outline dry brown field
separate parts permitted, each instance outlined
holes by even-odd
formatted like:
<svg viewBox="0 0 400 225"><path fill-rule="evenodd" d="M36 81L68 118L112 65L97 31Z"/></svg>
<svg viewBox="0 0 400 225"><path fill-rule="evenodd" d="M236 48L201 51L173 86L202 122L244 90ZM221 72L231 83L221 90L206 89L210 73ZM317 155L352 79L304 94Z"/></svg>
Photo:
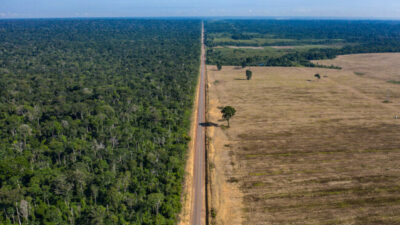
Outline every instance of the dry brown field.
<svg viewBox="0 0 400 225"><path fill-rule="evenodd" d="M253 67L253 80L245 80L245 69L224 66L220 72L213 66L208 66L208 121L216 124L208 128L209 150L209 166L211 173L211 206L213 210L213 224L379 224L400 224L400 119L395 119L396 115L400 115L400 84L389 83L388 80L400 80L400 62L400 54L373 54L365 55L342 56L333 61L323 62L342 66L343 70L308 68ZM226 122L221 120L220 107L230 105L237 109L230 128L225 128ZM383 59L387 60L384 67L378 62ZM321 80L313 76L317 73L321 74Z"/></svg>
<svg viewBox="0 0 400 225"><path fill-rule="evenodd" d="M331 60L325 60L313 61L320 64L325 65L334 65L342 67L344 70L352 72L360 76L366 76L366 77L384 80L396 80L400 81L400 53L379 53L377 54L368 54L346 55L339 56L335 59Z"/></svg>

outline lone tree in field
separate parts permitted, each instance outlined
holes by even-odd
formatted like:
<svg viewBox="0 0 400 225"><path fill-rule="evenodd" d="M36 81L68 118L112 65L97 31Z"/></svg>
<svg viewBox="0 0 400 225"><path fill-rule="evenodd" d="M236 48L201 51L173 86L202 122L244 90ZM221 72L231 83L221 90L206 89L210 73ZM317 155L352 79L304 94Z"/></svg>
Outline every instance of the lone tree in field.
<svg viewBox="0 0 400 225"><path fill-rule="evenodd" d="M233 107L229 106L225 106L221 111L223 119L227 120L228 124L228 127L230 127L230 123L229 122L231 118L235 115L236 111Z"/></svg>
<svg viewBox="0 0 400 225"><path fill-rule="evenodd" d="M219 72L222 68L222 66L220 62L217 62L217 68Z"/></svg>
<svg viewBox="0 0 400 225"><path fill-rule="evenodd" d="M321 79L321 78L320 74L315 74L314 77L318 78L316 79Z"/></svg>
<svg viewBox="0 0 400 225"><path fill-rule="evenodd" d="M245 68L247 66L247 62L245 61L244 60L241 64L242 68Z"/></svg>
<svg viewBox="0 0 400 225"><path fill-rule="evenodd" d="M246 76L247 80L251 80L252 76L252 71L250 70L246 70Z"/></svg>

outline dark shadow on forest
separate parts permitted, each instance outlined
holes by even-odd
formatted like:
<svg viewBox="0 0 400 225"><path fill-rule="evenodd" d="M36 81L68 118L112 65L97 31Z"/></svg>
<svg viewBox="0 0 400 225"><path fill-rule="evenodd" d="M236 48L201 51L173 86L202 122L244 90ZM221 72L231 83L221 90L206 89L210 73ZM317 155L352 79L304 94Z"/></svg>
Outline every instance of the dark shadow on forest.
<svg viewBox="0 0 400 225"><path fill-rule="evenodd" d="M215 123L211 122L206 122L204 123L200 123L200 126L205 127L219 127L219 125Z"/></svg>

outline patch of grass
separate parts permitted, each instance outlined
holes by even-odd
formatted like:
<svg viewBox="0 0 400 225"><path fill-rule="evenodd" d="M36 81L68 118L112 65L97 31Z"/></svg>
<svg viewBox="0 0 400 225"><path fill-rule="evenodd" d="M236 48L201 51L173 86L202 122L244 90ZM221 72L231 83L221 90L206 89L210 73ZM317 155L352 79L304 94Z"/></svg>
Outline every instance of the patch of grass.
<svg viewBox="0 0 400 225"><path fill-rule="evenodd" d="M215 168L215 164L213 162L209 162L209 169L211 170Z"/></svg>
<svg viewBox="0 0 400 225"><path fill-rule="evenodd" d="M279 47L267 47L256 49L257 45L256 43L252 48L229 47L225 46L210 49L214 52L214 54L219 56L224 59L238 59L245 59L249 57L257 57L264 58L262 57L277 58L283 56L290 53L299 52L305 52L311 49L319 49L334 48L338 48L338 45L310 45L288 46L285 49L285 46Z"/></svg>
<svg viewBox="0 0 400 225"><path fill-rule="evenodd" d="M219 127L223 130L225 130L229 128L227 125L222 125Z"/></svg>
<svg viewBox="0 0 400 225"><path fill-rule="evenodd" d="M288 52L287 50L282 50L270 48L258 49L237 49L226 47L222 47L224 48L213 48L213 51L217 54L224 58L244 58L256 56L265 57L263 56L273 57L277 57L282 56Z"/></svg>
<svg viewBox="0 0 400 225"><path fill-rule="evenodd" d="M257 183L253 183L252 186L255 187L261 187L267 185L265 183L261 182L255 182Z"/></svg>
<svg viewBox="0 0 400 225"><path fill-rule="evenodd" d="M270 34L250 33L245 33L252 35L254 38L246 39L233 39L231 34L227 33L211 33L207 35L212 41L215 46L233 45L238 46L271 46L278 45L276 46L292 45L296 46L309 45L325 45L325 43L332 44L336 44L343 43L344 39L301 39L279 38L274 36Z"/></svg>
<svg viewBox="0 0 400 225"><path fill-rule="evenodd" d="M263 172L253 173L249 173L250 176L262 176L271 175L269 176L275 175L279 175L284 173L284 171L274 171L270 172Z"/></svg>
<svg viewBox="0 0 400 225"><path fill-rule="evenodd" d="M240 181L236 178L234 177L233 177L230 178L226 181L230 183L236 183Z"/></svg>
<svg viewBox="0 0 400 225"><path fill-rule="evenodd" d="M217 215L217 210L215 208L211 208L211 217L215 219Z"/></svg>
<svg viewBox="0 0 400 225"><path fill-rule="evenodd" d="M358 76L362 76L366 74L363 72L354 72L354 74Z"/></svg>
<svg viewBox="0 0 400 225"><path fill-rule="evenodd" d="M229 44L233 45L252 46L265 46L277 44L284 44L282 43L291 44L295 44L300 42L294 39L289 39L269 38L255 38L247 40L240 39L236 40L229 37L220 37L218 38L214 38L212 42L216 45L225 45ZM307 42L311 43L311 40Z"/></svg>
<svg viewBox="0 0 400 225"><path fill-rule="evenodd" d="M325 225L337 225L344 224L344 222L342 220L338 219L331 219L333 220L328 220L323 222L322 224Z"/></svg>
<svg viewBox="0 0 400 225"><path fill-rule="evenodd" d="M400 81L390 80L386 82L394 84L400 84Z"/></svg>
<svg viewBox="0 0 400 225"><path fill-rule="evenodd" d="M249 173L250 176L260 176L269 175L270 173L261 172L259 173Z"/></svg>

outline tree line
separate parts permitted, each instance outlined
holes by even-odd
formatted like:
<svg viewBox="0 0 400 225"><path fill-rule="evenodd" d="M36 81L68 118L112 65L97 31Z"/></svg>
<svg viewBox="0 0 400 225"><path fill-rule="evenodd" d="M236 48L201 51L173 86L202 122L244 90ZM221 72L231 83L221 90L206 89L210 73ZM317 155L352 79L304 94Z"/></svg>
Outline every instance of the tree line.
<svg viewBox="0 0 400 225"><path fill-rule="evenodd" d="M312 63L311 60L330 59L334 58L339 55L347 54L366 53L400 52L400 22L396 21L356 21L334 20L222 20L218 21L206 21L206 28L207 32L206 39L206 43L208 47L212 47L216 45L214 39L216 35L231 36L232 40L237 40L241 38L248 40L252 38L270 38L278 40L284 40L291 39L291 42L283 41L271 44L267 43L264 46L273 45L291 45L314 44L333 44L341 42L344 47L336 48L312 48L306 51L295 51L279 56L274 57L270 56L253 55L238 57L234 55L227 57L223 57L220 51L210 48L207 52L207 63L211 64L234 65L239 66L244 63L249 66L298 66L321 67L323 66ZM226 43L222 43L218 42L218 45L254 45L243 42L232 42L227 39ZM334 66L329 67L339 69Z"/></svg>

